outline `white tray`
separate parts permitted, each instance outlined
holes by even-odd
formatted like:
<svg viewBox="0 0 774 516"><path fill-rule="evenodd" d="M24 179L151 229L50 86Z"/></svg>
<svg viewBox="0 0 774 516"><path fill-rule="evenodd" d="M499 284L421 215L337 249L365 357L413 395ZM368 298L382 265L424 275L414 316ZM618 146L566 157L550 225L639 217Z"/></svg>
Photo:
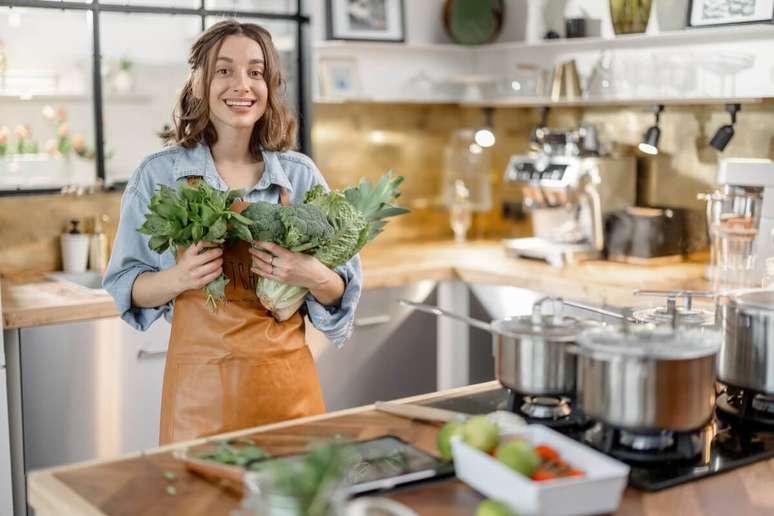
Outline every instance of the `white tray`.
<svg viewBox="0 0 774 516"><path fill-rule="evenodd" d="M606 456L542 425L530 425L520 429L504 431L500 438L521 437L535 445L546 444L556 449L562 460L585 473L584 477L572 477L536 482L516 472L489 455L467 445L458 438L451 440L456 473L458 478L487 497L498 500L510 506L521 515L575 515L614 512L618 506L629 475L629 466Z"/></svg>

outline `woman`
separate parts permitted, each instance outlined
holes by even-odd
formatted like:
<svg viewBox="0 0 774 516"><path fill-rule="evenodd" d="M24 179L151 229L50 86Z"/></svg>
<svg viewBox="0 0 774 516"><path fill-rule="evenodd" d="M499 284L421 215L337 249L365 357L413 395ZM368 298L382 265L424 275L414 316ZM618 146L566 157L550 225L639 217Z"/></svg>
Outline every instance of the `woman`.
<svg viewBox="0 0 774 516"><path fill-rule="evenodd" d="M338 346L349 337L361 287L359 258L332 272L311 255L293 253L268 242L241 243L223 248L201 243L158 256L149 249L147 237L136 232L146 216L149 199L161 184L172 186L198 176L217 189L246 189L245 201L301 202L306 191L325 181L309 157L288 150L294 142L295 124L281 98L282 82L276 49L269 33L260 26L223 20L199 36L190 53L191 74L181 93L176 110L175 128L161 135L168 144L176 144L145 159L129 181L122 200L121 219L104 285L114 298L123 319L136 328L145 330L162 314L173 323L165 369L161 414L160 443L164 444L324 412L324 404L313 359L304 339L304 319L301 313L279 323L262 307L255 294L256 274L309 289L304 310L313 324ZM224 272L229 279L225 300L214 313L207 309L202 287Z"/></svg>

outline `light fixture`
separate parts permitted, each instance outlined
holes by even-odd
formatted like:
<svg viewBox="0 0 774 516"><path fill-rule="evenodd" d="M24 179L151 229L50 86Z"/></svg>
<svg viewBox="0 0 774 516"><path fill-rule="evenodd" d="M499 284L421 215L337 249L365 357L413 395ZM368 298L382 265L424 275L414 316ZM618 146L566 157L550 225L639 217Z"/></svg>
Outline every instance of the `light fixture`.
<svg viewBox="0 0 774 516"><path fill-rule="evenodd" d="M651 109L655 114L655 124L647 129L643 136L643 140L638 147L641 152L651 155L658 155L658 143L660 136L660 130L659 125L660 119L660 115L664 108L664 105L657 105Z"/></svg>
<svg viewBox="0 0 774 516"><path fill-rule="evenodd" d="M722 152L730 141L734 135L734 125L736 121L736 113L741 110L740 104L727 104L725 109L731 116L731 124L727 124L720 127L710 141L710 146Z"/></svg>
<svg viewBox="0 0 774 516"><path fill-rule="evenodd" d="M492 147L496 142L496 138L492 129L493 125L492 120L493 108L489 107L483 108L485 121L484 126L476 131L474 135L474 139L476 144L481 147L484 148Z"/></svg>

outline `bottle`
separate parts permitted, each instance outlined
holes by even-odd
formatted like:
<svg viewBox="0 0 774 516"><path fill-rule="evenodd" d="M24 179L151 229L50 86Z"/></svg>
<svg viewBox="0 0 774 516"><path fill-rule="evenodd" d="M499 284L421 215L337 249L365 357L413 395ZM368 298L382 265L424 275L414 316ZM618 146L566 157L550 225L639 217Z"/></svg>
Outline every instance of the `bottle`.
<svg viewBox="0 0 774 516"><path fill-rule="evenodd" d="M774 257L766 258L765 265L765 274L762 281L762 288L769 289L774 289Z"/></svg>
<svg viewBox="0 0 774 516"><path fill-rule="evenodd" d="M107 267L109 250L107 237L102 226L102 222L107 220L107 215L100 217L93 217L93 232L90 238L89 251L89 268L103 275Z"/></svg>
<svg viewBox="0 0 774 516"><path fill-rule="evenodd" d="M64 272L85 272L86 270L89 253L89 235L83 234L78 227L80 221L76 219L69 221L70 226L68 232L61 235L60 239L63 268Z"/></svg>

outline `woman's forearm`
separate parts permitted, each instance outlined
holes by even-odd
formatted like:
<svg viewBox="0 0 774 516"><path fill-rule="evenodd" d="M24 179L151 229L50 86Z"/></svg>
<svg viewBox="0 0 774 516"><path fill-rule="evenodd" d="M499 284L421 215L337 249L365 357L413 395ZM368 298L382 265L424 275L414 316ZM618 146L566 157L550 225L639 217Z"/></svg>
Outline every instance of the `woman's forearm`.
<svg viewBox="0 0 774 516"><path fill-rule="evenodd" d="M324 305L333 305L338 304L342 297L345 289L345 285L343 279L333 270L325 268L328 272L323 280L315 287L310 289L311 293L318 302Z"/></svg>
<svg viewBox="0 0 774 516"><path fill-rule="evenodd" d="M179 295L181 291L177 285L178 283L176 276L172 268L168 268L157 272L145 272L139 275L134 282L132 289L132 303L136 306L144 308L155 308L164 305Z"/></svg>

